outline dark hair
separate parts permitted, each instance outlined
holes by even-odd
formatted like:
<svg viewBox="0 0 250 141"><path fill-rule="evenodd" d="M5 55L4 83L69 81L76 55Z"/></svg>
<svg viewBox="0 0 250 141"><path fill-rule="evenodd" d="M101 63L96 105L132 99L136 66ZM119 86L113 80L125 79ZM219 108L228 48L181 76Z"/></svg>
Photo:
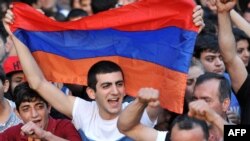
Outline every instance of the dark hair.
<svg viewBox="0 0 250 141"><path fill-rule="evenodd" d="M34 4L35 4L39 1L37 0L21 0L19 1L27 4L31 6Z"/></svg>
<svg viewBox="0 0 250 141"><path fill-rule="evenodd" d="M171 138L171 136L172 130L175 125L177 125L180 130L191 130L198 126L201 127L202 130L204 134L204 139L208 140L209 136L209 130L208 126L205 121L190 117L186 115L180 115L176 117L172 123L171 122L170 129L171 129L167 135L166 139L169 138L167 139Z"/></svg>
<svg viewBox="0 0 250 141"><path fill-rule="evenodd" d="M217 25L214 23L217 23L217 19L215 18L205 18L204 16L204 20L205 26L204 28L199 35L200 36L209 34L213 34L216 35L217 33Z"/></svg>
<svg viewBox="0 0 250 141"><path fill-rule="evenodd" d="M52 17L57 21L61 21L61 22L66 20L66 17L62 14L59 12L55 12L51 10L47 9L42 9L47 17Z"/></svg>
<svg viewBox="0 0 250 141"><path fill-rule="evenodd" d="M2 67L0 65L0 79L2 83L3 85L6 79L6 76Z"/></svg>
<svg viewBox="0 0 250 141"><path fill-rule="evenodd" d="M100 61L98 62L91 67L88 72L88 81L87 79L88 87L89 87L96 91L96 86L97 82L96 75L99 74L103 74L115 72L121 72L124 79L124 75L122 70L120 66L113 62L109 61Z"/></svg>
<svg viewBox="0 0 250 141"><path fill-rule="evenodd" d="M195 86L196 87L201 84L207 81L212 79L216 79L216 80L220 81L219 88L219 94L220 92L219 98L220 102L222 102L227 98L231 99L231 88L229 83L227 79L222 75L214 73L208 72L207 72L204 74L199 76L197 79Z"/></svg>
<svg viewBox="0 0 250 141"><path fill-rule="evenodd" d="M47 101L42 98L36 91L30 88L28 83L26 82L22 82L24 83L21 83L15 87L14 92L14 99L16 106L16 108L19 112L19 105L20 107L21 103L26 102L32 102L38 100L42 100L46 105L47 107L48 105Z"/></svg>
<svg viewBox="0 0 250 141"><path fill-rule="evenodd" d="M111 8L114 8L118 1L119 0L91 0L91 6L94 14L96 14L96 13L108 10Z"/></svg>
<svg viewBox="0 0 250 141"><path fill-rule="evenodd" d="M250 8L246 8L244 11L244 13L250 13Z"/></svg>
<svg viewBox="0 0 250 141"><path fill-rule="evenodd" d="M69 21L70 18L81 17L89 16L87 15L89 14L85 11L81 9L72 9L69 13L66 19L66 21Z"/></svg>
<svg viewBox="0 0 250 141"><path fill-rule="evenodd" d="M250 39L246 34L245 32L237 28L233 28L233 33L235 37L236 42L240 41L241 40L247 40L247 41L250 46Z"/></svg>
<svg viewBox="0 0 250 141"><path fill-rule="evenodd" d="M14 93L13 95L14 91L13 93L11 86L12 88L12 76L18 73L22 73L24 71L13 71L15 72L11 72L6 74L6 78L9 82L9 86L8 90L5 94L5 97L10 100L14 101Z"/></svg>
<svg viewBox="0 0 250 141"><path fill-rule="evenodd" d="M203 51L207 51L215 53L219 52L219 46L217 36L213 34L205 34L207 35L202 35L198 36L196 42L195 46L194 55L196 58L200 58L201 54Z"/></svg>

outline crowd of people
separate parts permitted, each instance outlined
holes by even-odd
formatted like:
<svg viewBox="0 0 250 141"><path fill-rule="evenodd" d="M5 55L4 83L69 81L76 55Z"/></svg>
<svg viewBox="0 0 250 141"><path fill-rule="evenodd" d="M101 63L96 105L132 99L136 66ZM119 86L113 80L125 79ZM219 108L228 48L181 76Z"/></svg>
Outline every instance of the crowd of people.
<svg viewBox="0 0 250 141"><path fill-rule="evenodd" d="M196 0L197 5L193 11L193 24L200 28L196 41L193 56L191 60L187 77L187 85L184 100L183 114L178 114L161 107L159 99L160 92L156 89L145 86L138 91L138 96L133 98L126 96L124 74L122 68L116 63L104 60L97 62L89 69L87 77L87 86L49 82L45 77L29 50L10 30L9 25L15 22L15 16L12 11L11 1L0 1L2 24L0 38L0 134L0 140L36 140L59 141L70 140L74 141L81 140L91 140L108 141L117 140L126 141L130 140L157 141L169 140L174 141L222 141L224 134L224 125L230 124L235 125L241 124L250 125L250 79L249 75L250 67L250 2L245 3L244 7L236 0ZM137 2L137 0L18 0L30 5L52 19L59 21L74 21L97 13Z"/></svg>

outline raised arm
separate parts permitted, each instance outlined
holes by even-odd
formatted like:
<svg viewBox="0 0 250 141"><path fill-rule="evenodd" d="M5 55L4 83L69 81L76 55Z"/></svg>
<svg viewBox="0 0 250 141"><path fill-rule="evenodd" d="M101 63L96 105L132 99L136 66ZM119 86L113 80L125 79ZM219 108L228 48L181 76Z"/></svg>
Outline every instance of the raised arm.
<svg viewBox="0 0 250 141"><path fill-rule="evenodd" d="M149 141L156 140L157 136L157 132L155 129L148 127L145 126L140 123L140 120L145 109L148 105L153 106L158 106L159 104L159 95L158 91L151 88L145 88L140 90L137 98L123 111L119 117L118 122L118 128L120 132L135 140L140 140Z"/></svg>
<svg viewBox="0 0 250 141"><path fill-rule="evenodd" d="M198 100L191 102L189 105L189 110L188 115L191 117L197 118L203 120L204 120L210 123L216 127L220 130L223 135L224 131L224 125L227 124L228 124L223 118L212 109L209 107L207 103L203 100Z"/></svg>
<svg viewBox="0 0 250 141"><path fill-rule="evenodd" d="M233 9L230 11L230 15L233 22L237 27L243 31L250 37L250 23L249 23L238 13Z"/></svg>
<svg viewBox="0 0 250 141"><path fill-rule="evenodd" d="M234 6L237 0L233 0L226 3L222 3L221 0L217 0L216 4L217 8L218 16L218 24L219 32L218 30L219 43L221 54L225 63L227 71L229 72L231 78L233 90L237 93L240 88L246 79L247 77L247 71L244 64L241 59L237 56L235 39L232 30L231 20L230 17L229 12Z"/></svg>
<svg viewBox="0 0 250 141"><path fill-rule="evenodd" d="M11 38L12 39L22 66L23 70L24 73L29 84L31 88L35 90L49 103L56 109L60 112L66 115L71 118L72 116L73 105L75 100L75 97L69 96L67 96L60 90L52 84L46 80L38 65L28 49L21 41L12 34L9 28L9 24L11 24L13 20L13 13L9 9L4 19L4 25Z"/></svg>

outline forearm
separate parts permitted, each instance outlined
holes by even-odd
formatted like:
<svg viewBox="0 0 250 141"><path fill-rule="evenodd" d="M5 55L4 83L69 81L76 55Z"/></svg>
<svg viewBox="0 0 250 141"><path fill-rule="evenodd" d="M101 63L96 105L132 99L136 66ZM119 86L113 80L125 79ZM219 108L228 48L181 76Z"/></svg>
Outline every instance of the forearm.
<svg viewBox="0 0 250 141"><path fill-rule="evenodd" d="M250 37L250 23L249 23L238 13L233 9L230 11L230 15L233 22L238 28L242 30Z"/></svg>
<svg viewBox="0 0 250 141"><path fill-rule="evenodd" d="M216 114L214 120L213 119L212 124L218 128L221 132L223 135L224 131L224 125L225 125L229 123L225 121L220 115Z"/></svg>
<svg viewBox="0 0 250 141"><path fill-rule="evenodd" d="M237 93L241 86L244 82L247 76L247 71L244 64L240 58L241 57L238 57L236 50L236 44L234 36L232 30L230 17L228 12L222 12L218 13L219 37L219 41L220 51L226 66L227 71L229 72L232 84L232 86L235 92Z"/></svg>
<svg viewBox="0 0 250 141"><path fill-rule="evenodd" d="M137 99L135 99L132 103L128 105L124 111L120 114L118 121L118 127L120 131L121 132L123 133L128 131L129 130L130 130L137 125L140 124L140 120L145 109L147 105L146 103L142 103Z"/></svg>
<svg viewBox="0 0 250 141"><path fill-rule="evenodd" d="M12 38L15 48L19 57L19 59L21 63L22 68L27 80L29 83L31 88L35 89L39 89L38 88L42 82L43 81L45 80L44 76L39 67L35 61L33 57L27 47L18 39L13 34Z"/></svg>
<svg viewBox="0 0 250 141"><path fill-rule="evenodd" d="M29 84L31 88L35 90L50 104L60 112L68 116L69 117L71 117L73 104L74 102L74 98L69 98L63 94L63 92L58 89L52 84L46 80L43 74L35 60L30 52L26 46L18 39L13 35L12 38L15 47L20 60L23 71Z"/></svg>
<svg viewBox="0 0 250 141"><path fill-rule="evenodd" d="M235 39L233 35L231 23L231 20L228 12L220 12L222 13L218 13L218 22L219 34L218 32L219 44L221 53L224 60L223 60L226 64L229 63L237 56L235 48L236 46Z"/></svg>

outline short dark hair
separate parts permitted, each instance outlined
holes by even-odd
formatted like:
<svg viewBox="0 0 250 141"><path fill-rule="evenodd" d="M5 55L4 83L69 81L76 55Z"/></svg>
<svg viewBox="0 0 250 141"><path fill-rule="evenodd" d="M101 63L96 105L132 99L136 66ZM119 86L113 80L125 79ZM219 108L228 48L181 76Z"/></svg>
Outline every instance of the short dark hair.
<svg viewBox="0 0 250 141"><path fill-rule="evenodd" d="M194 56L199 59L201 55L202 52L207 51L215 53L219 52L219 46L217 36L213 34L205 34L207 35L202 35L198 36L196 42L194 52Z"/></svg>
<svg viewBox="0 0 250 141"><path fill-rule="evenodd" d="M119 0L91 0L91 6L94 14L96 14L96 13L108 10L111 8L114 8L118 1Z"/></svg>
<svg viewBox="0 0 250 141"><path fill-rule="evenodd" d="M233 28L233 33L235 37L236 42L240 41L241 40L247 40L247 41L250 46L250 39L246 34L245 32L237 28Z"/></svg>
<svg viewBox="0 0 250 141"><path fill-rule="evenodd" d="M36 100L40 100L44 102L46 105L47 106L48 106L48 102L41 97L36 91L30 88L28 83L26 82L22 82L24 83L21 83L15 87L14 92L14 99L16 106L17 111L19 112L19 108L21 104L21 103L26 102L32 102Z"/></svg>
<svg viewBox="0 0 250 141"><path fill-rule="evenodd" d="M6 79L6 76L2 67L0 65L0 79L2 83L3 85Z"/></svg>
<svg viewBox="0 0 250 141"><path fill-rule="evenodd" d="M231 99L231 88L229 83L227 79L222 75L214 73L208 72L207 72L204 74L199 76L197 79L195 86L196 87L201 84L207 81L212 79L216 79L216 80L220 81L219 86L219 94L220 92L219 98L220 102L222 102L227 98Z"/></svg>
<svg viewBox="0 0 250 141"><path fill-rule="evenodd" d="M103 74L115 72L121 72L124 79L124 75L122 70L120 66L113 62L109 61L100 61L98 62L91 67L88 72L88 81L87 79L88 87L89 87L96 91L97 78L96 77L97 74Z"/></svg>
<svg viewBox="0 0 250 141"><path fill-rule="evenodd" d="M171 137L172 130L175 125L177 125L180 130L191 130L198 126L199 128L200 126L202 130L204 135L204 139L208 140L209 136L209 129L207 123L205 121L201 120L191 117L187 116L189 115L183 114L185 115L180 115L176 117L173 121L170 126L170 130L168 134L167 135L166 139L170 139Z"/></svg>

